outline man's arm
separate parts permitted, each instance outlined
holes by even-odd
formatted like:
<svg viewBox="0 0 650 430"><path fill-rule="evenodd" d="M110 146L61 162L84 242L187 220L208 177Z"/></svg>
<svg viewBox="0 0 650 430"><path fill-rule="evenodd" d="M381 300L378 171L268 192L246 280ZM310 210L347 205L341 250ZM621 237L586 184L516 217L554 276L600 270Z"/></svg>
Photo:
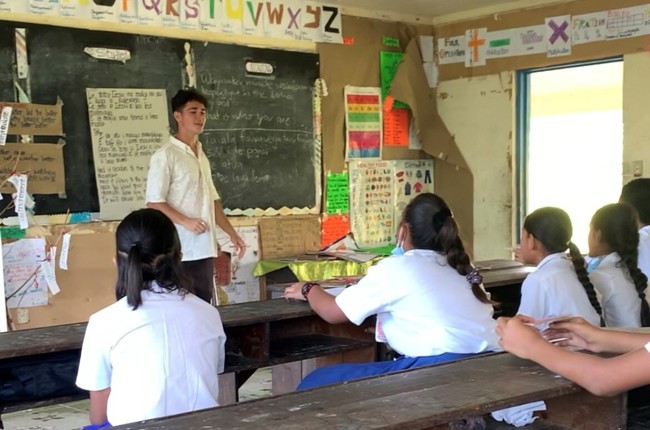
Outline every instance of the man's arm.
<svg viewBox="0 0 650 430"><path fill-rule="evenodd" d="M215 217L215 221L218 226L229 236L236 249L239 258L242 258L245 252L246 245L243 239L239 236L234 228L231 224L226 215L224 211L220 200L215 200L214 203Z"/></svg>

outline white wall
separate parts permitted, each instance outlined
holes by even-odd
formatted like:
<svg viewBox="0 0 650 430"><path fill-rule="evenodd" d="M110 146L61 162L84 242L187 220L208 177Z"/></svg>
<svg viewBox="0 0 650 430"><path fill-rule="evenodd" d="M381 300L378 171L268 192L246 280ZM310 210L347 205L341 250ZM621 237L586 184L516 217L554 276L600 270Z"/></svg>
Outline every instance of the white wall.
<svg viewBox="0 0 650 430"><path fill-rule="evenodd" d="M632 179L632 161L643 161L643 177L650 177L650 65L650 57L647 52L624 55L623 110L624 131L623 158L623 179L624 183Z"/></svg>
<svg viewBox="0 0 650 430"><path fill-rule="evenodd" d="M510 250L512 234L513 166L512 159L514 111L513 88L513 72L504 72L497 75L493 75L442 82L438 85L438 108L441 116L466 159L474 175L474 259L479 260L511 257Z"/></svg>

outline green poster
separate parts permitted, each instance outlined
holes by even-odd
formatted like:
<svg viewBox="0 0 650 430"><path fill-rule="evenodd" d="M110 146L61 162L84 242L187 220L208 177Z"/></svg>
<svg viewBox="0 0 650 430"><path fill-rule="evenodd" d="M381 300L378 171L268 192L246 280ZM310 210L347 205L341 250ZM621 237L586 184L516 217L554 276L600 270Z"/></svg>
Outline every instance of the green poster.
<svg viewBox="0 0 650 430"><path fill-rule="evenodd" d="M342 173L328 173L326 179L326 214L344 214L349 213L349 181L348 172Z"/></svg>
<svg viewBox="0 0 650 430"><path fill-rule="evenodd" d="M380 52L381 86L382 101L384 101L389 92L393 80L399 66L403 59L404 54L400 52L385 52ZM396 100L393 105L393 108L408 108L409 106L402 102Z"/></svg>

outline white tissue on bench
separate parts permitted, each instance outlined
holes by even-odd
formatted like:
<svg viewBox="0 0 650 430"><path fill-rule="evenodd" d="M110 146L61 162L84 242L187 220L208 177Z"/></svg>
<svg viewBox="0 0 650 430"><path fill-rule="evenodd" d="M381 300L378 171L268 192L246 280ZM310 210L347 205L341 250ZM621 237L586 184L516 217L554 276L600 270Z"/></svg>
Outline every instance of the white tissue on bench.
<svg viewBox="0 0 650 430"><path fill-rule="evenodd" d="M516 406L492 412L491 414L494 419L498 421L504 421L517 427L523 426L534 422L538 417L532 415L536 411L543 411L547 409L545 404L542 400L530 403Z"/></svg>

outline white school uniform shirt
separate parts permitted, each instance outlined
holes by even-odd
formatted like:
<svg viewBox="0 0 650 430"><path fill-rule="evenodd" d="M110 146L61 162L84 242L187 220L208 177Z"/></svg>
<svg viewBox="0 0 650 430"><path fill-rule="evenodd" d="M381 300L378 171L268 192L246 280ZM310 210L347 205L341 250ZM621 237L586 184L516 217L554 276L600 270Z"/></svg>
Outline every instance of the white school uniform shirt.
<svg viewBox="0 0 650 430"><path fill-rule="evenodd" d="M166 203L184 215L191 218L200 218L208 224L206 232L199 234L188 230L179 224L175 224L181 244L183 261L191 261L214 257L218 254L218 245L216 237L216 227L214 204L220 197L214 185L209 161L202 149L201 143L197 141L197 158L189 146L171 135L169 142L158 149L151 157L147 180L146 195L146 203Z"/></svg>
<svg viewBox="0 0 650 430"><path fill-rule="evenodd" d="M640 317L641 301L637 293L633 281L629 278L627 269L622 266L617 268L617 264L620 260L620 256L615 252L609 254L602 259L599 264L589 275L593 285L600 296L603 310L603 317L608 327L640 327Z"/></svg>
<svg viewBox="0 0 650 430"><path fill-rule="evenodd" d="M639 231L638 261L638 266L641 271L650 279L650 225L642 227Z"/></svg>
<svg viewBox="0 0 650 430"><path fill-rule="evenodd" d="M524 281L521 288L521 300L519 309L517 313L529 316L536 319L554 316L580 316L592 324L598 326L600 325L600 317L589 301L586 291L578 279L573 264L568 256L564 253L555 253L547 256L539 263L535 271L531 272Z"/></svg>
<svg viewBox="0 0 650 430"><path fill-rule="evenodd" d="M111 388L106 414L112 426L218 406L218 373L223 373L224 367L226 338L218 310L192 294L181 295L177 292L160 292L142 291L143 304L135 310L128 306L126 297L90 316L84 339L76 384L84 390L95 391ZM160 291L158 286L154 284L153 288Z"/></svg>
<svg viewBox="0 0 650 430"><path fill-rule="evenodd" d="M498 338L495 332L495 322L492 317L493 309L491 305L482 303L472 294L470 282L447 264L446 257L431 250L409 250L405 254L388 257L369 269L367 274L359 283L348 288L335 298L336 302L346 316L358 326L369 316L376 314L378 326L382 329L385 340L392 348L401 354L411 357L433 356L445 353L475 353L499 350Z"/></svg>

